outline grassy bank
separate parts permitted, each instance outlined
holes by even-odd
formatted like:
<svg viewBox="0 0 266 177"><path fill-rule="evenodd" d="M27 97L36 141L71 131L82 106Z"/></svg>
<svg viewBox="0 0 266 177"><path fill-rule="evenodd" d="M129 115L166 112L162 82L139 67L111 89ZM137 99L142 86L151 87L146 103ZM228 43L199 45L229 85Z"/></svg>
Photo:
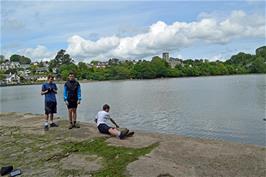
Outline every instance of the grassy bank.
<svg viewBox="0 0 266 177"><path fill-rule="evenodd" d="M54 133L49 133L42 135L31 135L23 133L20 127L6 127L0 126L1 133L0 155L0 166L12 165L16 168L20 168L23 171L30 169L32 175L40 176L44 175L43 171L45 167L55 169L56 176L80 176L84 175L101 176L117 176L115 177L123 176L127 165L131 162L137 160L139 156L149 153L157 144L152 145L144 148L134 148L118 147L107 145L105 137L91 139L79 142L71 141L60 141L61 139L57 139ZM97 157L101 157L101 163L102 167L100 170L93 172L85 172L79 169L75 170L69 170L60 168L60 161L74 153L74 154L91 155L96 155Z"/></svg>

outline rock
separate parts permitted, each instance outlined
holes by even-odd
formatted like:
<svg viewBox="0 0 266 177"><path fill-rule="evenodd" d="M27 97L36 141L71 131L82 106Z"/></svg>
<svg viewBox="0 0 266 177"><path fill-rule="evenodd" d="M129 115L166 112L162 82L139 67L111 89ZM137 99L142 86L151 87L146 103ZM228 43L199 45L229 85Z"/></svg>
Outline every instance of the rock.
<svg viewBox="0 0 266 177"><path fill-rule="evenodd" d="M101 169L102 167L102 160L101 158L96 156L97 155L93 155L75 154L70 154L68 157L64 158L60 161L61 165L61 168L64 170L79 170L85 172L85 173L97 171Z"/></svg>

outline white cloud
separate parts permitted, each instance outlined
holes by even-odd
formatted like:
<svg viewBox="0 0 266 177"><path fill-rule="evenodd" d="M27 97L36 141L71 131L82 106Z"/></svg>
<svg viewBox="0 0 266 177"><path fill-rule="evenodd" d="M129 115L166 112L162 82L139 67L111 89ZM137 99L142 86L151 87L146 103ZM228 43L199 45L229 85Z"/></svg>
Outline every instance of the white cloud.
<svg viewBox="0 0 266 177"><path fill-rule="evenodd" d="M228 17L222 20L205 14L202 18L197 21L188 23L184 22L174 22L173 24L169 25L162 21L158 21L150 26L148 32L129 37L121 37L121 38L114 36L101 38L96 41L87 40L79 36L75 35L69 38L67 51L72 57L91 58L105 58L109 57L130 58L134 59L137 58L141 58L161 53L163 51L177 51L185 47L192 45L196 42L208 43L223 44L229 43L232 40L238 38L248 38L252 37L265 38L265 21L264 17L256 14L248 15L242 11L233 11Z"/></svg>
<svg viewBox="0 0 266 177"><path fill-rule="evenodd" d="M55 57L56 53L57 52L52 52L48 51L48 50L45 46L41 45L39 45L35 48L30 48L22 49L17 51L17 54L22 55L23 55L30 58L34 61L43 60L49 60Z"/></svg>

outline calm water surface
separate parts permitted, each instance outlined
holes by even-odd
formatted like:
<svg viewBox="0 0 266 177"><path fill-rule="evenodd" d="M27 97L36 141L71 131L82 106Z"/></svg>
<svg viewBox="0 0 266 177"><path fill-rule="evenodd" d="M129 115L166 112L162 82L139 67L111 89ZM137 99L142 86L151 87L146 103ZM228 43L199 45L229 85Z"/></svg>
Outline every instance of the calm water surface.
<svg viewBox="0 0 266 177"><path fill-rule="evenodd" d="M111 105L111 115L121 126L144 131L171 133L195 137L226 140L249 144L266 145L265 135L266 123L262 118L266 118L266 75L244 75L242 76L228 76L166 79L148 80L119 81L94 82L81 84L82 94L82 103L78 109L78 120L92 123L95 116L105 102ZM0 88L1 96L1 101L0 112L21 112L44 113L44 99L40 94L41 85L34 85L32 86L26 86L8 87ZM66 117L67 113L63 100L63 84L58 84L59 91L57 96L58 104L58 115Z"/></svg>

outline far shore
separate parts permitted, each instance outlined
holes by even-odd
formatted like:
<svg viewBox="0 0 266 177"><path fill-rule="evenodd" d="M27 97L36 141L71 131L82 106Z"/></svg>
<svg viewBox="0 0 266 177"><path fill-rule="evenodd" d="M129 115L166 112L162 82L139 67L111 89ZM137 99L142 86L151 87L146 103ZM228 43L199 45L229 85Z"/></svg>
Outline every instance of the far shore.
<svg viewBox="0 0 266 177"><path fill-rule="evenodd" d="M126 79L108 80L88 80L84 79L82 80L78 80L78 82L83 83L103 82L118 81L134 81L149 80L153 80L170 79L175 79L180 78L178 79L195 78L213 77L234 76L242 76L259 75L266 75L266 73L258 73L254 74L252 73L250 74L243 74L225 75L219 75L201 76L195 76L177 77L166 77L150 79ZM0 85L0 87L4 87L19 86L37 85L40 85L47 81L42 81L44 82L27 83L13 84L4 85ZM59 84L63 84L67 81L63 80L55 80L54 83Z"/></svg>

